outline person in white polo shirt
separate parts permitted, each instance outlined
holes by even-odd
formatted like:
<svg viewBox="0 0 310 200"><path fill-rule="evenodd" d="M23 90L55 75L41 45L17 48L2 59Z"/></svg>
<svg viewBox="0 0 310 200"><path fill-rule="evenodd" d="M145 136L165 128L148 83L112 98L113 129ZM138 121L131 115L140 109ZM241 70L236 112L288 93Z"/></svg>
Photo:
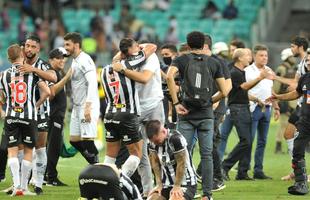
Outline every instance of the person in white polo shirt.
<svg viewBox="0 0 310 200"><path fill-rule="evenodd" d="M272 94L273 81L265 78L252 88L248 92L250 99L250 110L252 114L251 143L253 143L257 131L257 143L255 152L254 179L271 179L271 177L265 175L263 171L263 163L264 153L267 141L267 137L271 116L271 109L273 105L274 110L274 117L276 121L280 117L279 107L275 101L272 106L271 104L260 104L263 102ZM266 65L268 62L268 48L263 45L256 45L253 50L254 56L254 63L249 66L245 69L246 81L250 81L258 77L261 71L265 69L270 69L270 73L273 73L271 69ZM251 157L251 152L248 152L247 156ZM252 160L248 158L249 162ZM250 168L250 162L249 165Z"/></svg>

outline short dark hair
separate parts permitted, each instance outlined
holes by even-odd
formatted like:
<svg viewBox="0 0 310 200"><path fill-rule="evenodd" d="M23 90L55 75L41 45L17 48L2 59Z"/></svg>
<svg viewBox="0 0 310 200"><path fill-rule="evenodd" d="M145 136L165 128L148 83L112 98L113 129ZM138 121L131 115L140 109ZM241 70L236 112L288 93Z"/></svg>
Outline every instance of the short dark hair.
<svg viewBox="0 0 310 200"><path fill-rule="evenodd" d="M67 33L64 37L64 40L70 40L74 43L78 43L81 49L82 45L82 37L80 33L74 32L69 32L71 33Z"/></svg>
<svg viewBox="0 0 310 200"><path fill-rule="evenodd" d="M306 38L298 36L296 36L292 38L291 43L297 45L298 47L302 46L304 51L307 51L309 44L308 45L308 40Z"/></svg>
<svg viewBox="0 0 310 200"><path fill-rule="evenodd" d="M236 39L235 39L231 41L230 44L230 45L234 46L238 48L245 48L245 45L243 41Z"/></svg>
<svg viewBox="0 0 310 200"><path fill-rule="evenodd" d="M185 52L189 50L189 48L187 44L188 43L184 43L180 44L179 50L180 54L181 52Z"/></svg>
<svg viewBox="0 0 310 200"><path fill-rule="evenodd" d="M160 49L162 50L163 49L168 49L173 52L176 53L178 52L177 47L175 45L171 44L166 44L162 45Z"/></svg>
<svg viewBox="0 0 310 200"><path fill-rule="evenodd" d="M151 120L147 122L145 126L145 130L148 138L151 139L156 135L159 133L161 125L161 122L158 120Z"/></svg>
<svg viewBox="0 0 310 200"><path fill-rule="evenodd" d="M123 38L120 42L119 47L120 51L125 55L128 55L128 49L134 44L135 40L131 38Z"/></svg>
<svg viewBox="0 0 310 200"><path fill-rule="evenodd" d="M259 51L268 51L268 50L267 46L260 44L256 45L255 46L253 49L253 53L255 54Z"/></svg>
<svg viewBox="0 0 310 200"><path fill-rule="evenodd" d="M188 46L192 49L202 49L204 45L205 39L205 37L203 33L198 31L193 31L188 34L187 35L187 42Z"/></svg>
<svg viewBox="0 0 310 200"><path fill-rule="evenodd" d="M206 34L205 33L204 40L205 38L204 44L207 44L210 50L211 48L212 50L212 39L210 35Z"/></svg>
<svg viewBox="0 0 310 200"><path fill-rule="evenodd" d="M41 41L38 35L34 34L29 34L31 35L27 35L26 40L31 40L36 42L40 44Z"/></svg>

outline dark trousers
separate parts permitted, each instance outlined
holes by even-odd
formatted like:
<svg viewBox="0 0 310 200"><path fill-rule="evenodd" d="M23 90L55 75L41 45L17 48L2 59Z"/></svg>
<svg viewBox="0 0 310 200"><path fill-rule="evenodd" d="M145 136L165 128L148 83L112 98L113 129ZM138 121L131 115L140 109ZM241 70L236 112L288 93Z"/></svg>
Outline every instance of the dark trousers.
<svg viewBox="0 0 310 200"><path fill-rule="evenodd" d="M58 175L57 169L56 168L60 155L63 143L63 131L64 117L62 116L57 115L55 116L51 116L50 118L48 135L47 156L47 175L49 179L55 179Z"/></svg>
<svg viewBox="0 0 310 200"><path fill-rule="evenodd" d="M221 122L223 118L224 114L218 112L214 112L214 128L213 145L213 149L212 153L213 157L214 175L214 179L215 178L221 181L222 181L222 161L220 158L219 152L218 149L219 143L220 145L221 136L219 128Z"/></svg>
<svg viewBox="0 0 310 200"><path fill-rule="evenodd" d="M304 160L305 158L305 151L308 144L310 140L310 128L306 127L301 127L301 125L297 124L297 129L299 133L297 137L296 137L294 141L293 156L293 162L295 162L295 163L301 160Z"/></svg>
<svg viewBox="0 0 310 200"><path fill-rule="evenodd" d="M247 173L248 169L249 158L247 155L250 150L251 146L251 124L252 122L251 115L248 104L233 104L229 106L230 110L231 120L237 131L238 136L239 138L239 142L228 156L223 162L222 165L224 170L228 171L229 170L233 167L235 163L239 162L238 174L241 175L245 173Z"/></svg>
<svg viewBox="0 0 310 200"><path fill-rule="evenodd" d="M7 161L8 157L7 158L8 153L7 148L7 143L3 133L2 135L0 147L0 179L5 177L5 173Z"/></svg>
<svg viewBox="0 0 310 200"><path fill-rule="evenodd" d="M217 179L218 180L223 181L222 174L222 162L219 155L218 147L221 139L220 134L219 126L224 115L218 112L214 112L214 126L213 145L212 155L213 159L213 178ZM201 164L200 162L197 169L197 173L200 174L201 174Z"/></svg>

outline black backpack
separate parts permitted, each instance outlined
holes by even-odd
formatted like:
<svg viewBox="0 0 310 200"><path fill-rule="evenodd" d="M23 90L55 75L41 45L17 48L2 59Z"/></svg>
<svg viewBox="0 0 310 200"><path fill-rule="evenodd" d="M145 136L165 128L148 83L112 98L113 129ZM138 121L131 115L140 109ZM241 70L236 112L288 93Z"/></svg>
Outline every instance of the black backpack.
<svg viewBox="0 0 310 200"><path fill-rule="evenodd" d="M212 96L213 92L212 90L213 86L213 80L211 70L209 66L207 66L207 61L209 57L205 55L189 54L187 56L189 60L188 64L185 68L183 78L181 85L181 90L180 94L182 103L187 107L196 109L208 105L211 101Z"/></svg>

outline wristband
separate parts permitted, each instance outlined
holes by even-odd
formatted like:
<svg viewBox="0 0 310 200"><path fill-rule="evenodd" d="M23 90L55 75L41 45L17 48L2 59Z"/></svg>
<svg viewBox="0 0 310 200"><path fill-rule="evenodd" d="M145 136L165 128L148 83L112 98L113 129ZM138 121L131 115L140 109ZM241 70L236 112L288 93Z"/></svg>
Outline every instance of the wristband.
<svg viewBox="0 0 310 200"><path fill-rule="evenodd" d="M175 106L181 103L179 102L175 103L172 105Z"/></svg>

